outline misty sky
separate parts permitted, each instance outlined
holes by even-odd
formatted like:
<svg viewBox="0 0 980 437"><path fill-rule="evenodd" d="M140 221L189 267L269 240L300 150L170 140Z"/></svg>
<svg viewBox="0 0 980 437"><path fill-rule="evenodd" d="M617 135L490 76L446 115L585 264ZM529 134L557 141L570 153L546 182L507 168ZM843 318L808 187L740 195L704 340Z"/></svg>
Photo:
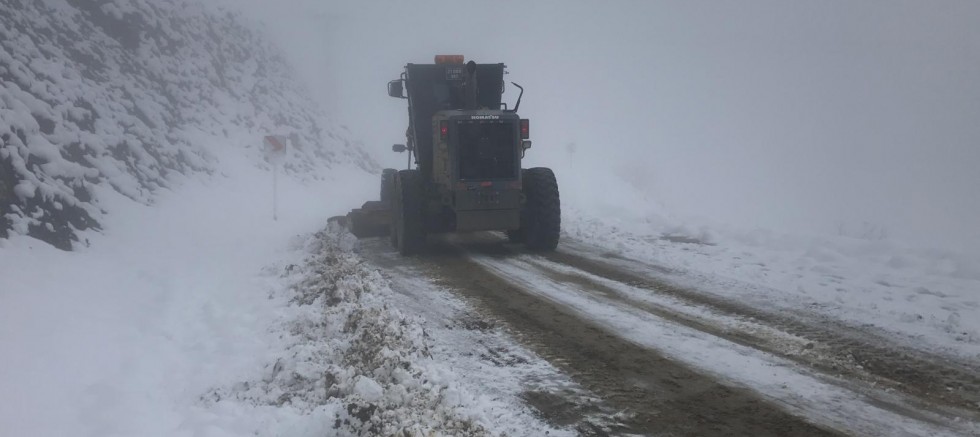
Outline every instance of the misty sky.
<svg viewBox="0 0 980 437"><path fill-rule="evenodd" d="M510 80L526 87L520 115L531 119L533 145L528 164L555 167L565 200L603 208L613 178L623 178L672 215L751 227L835 233L838 223L884 225L893 237L946 244L967 241L980 244L980 148L980 1L869 1L483 2L367 2L227 0L267 24L317 98L337 122L345 124L385 166L404 166L404 156L390 153L390 144L404 142L406 102L386 96L386 82L397 77L406 62L429 63L435 54L461 54L477 62L506 62ZM504 100L514 102L517 90L510 86Z"/></svg>

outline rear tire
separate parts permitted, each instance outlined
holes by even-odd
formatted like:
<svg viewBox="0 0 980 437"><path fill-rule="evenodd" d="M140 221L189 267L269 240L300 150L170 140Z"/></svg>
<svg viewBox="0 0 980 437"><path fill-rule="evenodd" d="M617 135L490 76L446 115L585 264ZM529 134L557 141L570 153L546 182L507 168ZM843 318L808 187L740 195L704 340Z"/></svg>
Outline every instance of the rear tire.
<svg viewBox="0 0 980 437"><path fill-rule="evenodd" d="M424 248L426 236L424 223L424 195L421 175L418 170L403 170L398 172L395 181L395 188L392 211L393 215L392 226L392 239L401 255L406 256L417 254Z"/></svg>
<svg viewBox="0 0 980 437"><path fill-rule="evenodd" d="M560 235L560 200L557 182L553 171L548 168L533 168L522 171L523 187L526 200L521 216L521 228L518 232L522 233L526 246L530 249L536 251L551 251L556 249Z"/></svg>
<svg viewBox="0 0 980 437"><path fill-rule="evenodd" d="M381 177L380 200L385 206L390 207L394 194L394 185L396 176L398 171L394 169L383 169Z"/></svg>
<svg viewBox="0 0 980 437"><path fill-rule="evenodd" d="M389 211L390 216L394 218L394 203L393 203L395 192L395 181L398 171L394 169L383 169L381 178L380 199L382 203ZM389 229L389 239L393 247L397 247L397 241L395 231L392 225Z"/></svg>

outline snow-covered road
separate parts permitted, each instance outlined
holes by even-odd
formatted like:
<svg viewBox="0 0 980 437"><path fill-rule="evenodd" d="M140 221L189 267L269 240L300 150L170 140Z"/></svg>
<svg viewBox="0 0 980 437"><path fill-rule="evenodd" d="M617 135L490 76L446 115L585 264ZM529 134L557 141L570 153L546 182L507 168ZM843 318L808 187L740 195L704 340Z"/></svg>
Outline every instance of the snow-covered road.
<svg viewBox="0 0 980 437"><path fill-rule="evenodd" d="M86 252L64 253L20 239L9 241L3 251L0 335L8 365L0 376L0 435L207 435L211 436L434 435L977 435L977 365L952 355L937 355L927 343L918 348L884 332L827 317L804 306L765 305L736 292L737 281L713 282L648 260L636 260L567 237L555 254L532 254L493 233L430 238L430 250L422 256L402 259L383 238L360 240L294 208L308 208L299 197L286 197L284 219L270 223L267 211L253 209L248 201L263 189L255 170L242 164L238 169L256 183L244 186L221 181L119 216L115 233L100 237ZM291 192L334 189L329 183L319 187L296 185ZM321 217L339 208L323 204Z"/></svg>
<svg viewBox="0 0 980 437"><path fill-rule="evenodd" d="M562 417L553 426L575 424L578 430L599 429L608 432L755 435L820 435L839 432L852 435L973 435L979 432L980 373L975 364L914 349L881 333L805 311L755 305L684 286L672 269L618 257L579 241L566 241L555 254L533 255L493 234L478 235L432 239L430 254L416 259L399 259L383 240L362 240L360 252L392 277L393 288L418 300L434 287L448 290L475 308L472 316L498 327L567 376L579 389L541 406L530 402L544 418ZM577 407L585 396L591 398L588 413Z"/></svg>
<svg viewBox="0 0 980 437"><path fill-rule="evenodd" d="M631 253L600 248L569 235L554 254L532 254L492 233L431 238L428 254L402 259L383 238L357 241L343 229L323 228L323 219L360 197L327 180L317 184L287 183L279 222L254 202L268 193L268 173L228 156L227 178L201 183L193 180L152 207L118 208L105 235L93 234L90 249L64 253L22 237L6 241L0 254L0 340L7 365L0 375L0 435L373 435L389 433L461 435L833 435L976 435L980 371L962 355L940 353L930 342L915 342L794 302L785 295L724 278L699 275ZM337 203L309 204L310 191L333 196ZM345 176L373 183L371 174Z"/></svg>

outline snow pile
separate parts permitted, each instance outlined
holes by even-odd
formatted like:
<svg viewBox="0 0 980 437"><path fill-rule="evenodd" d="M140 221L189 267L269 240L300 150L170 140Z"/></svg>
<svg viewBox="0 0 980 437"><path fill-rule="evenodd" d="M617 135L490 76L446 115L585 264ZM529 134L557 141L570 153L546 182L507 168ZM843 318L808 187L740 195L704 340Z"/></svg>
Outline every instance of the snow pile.
<svg viewBox="0 0 980 437"><path fill-rule="evenodd" d="M599 246L632 259L655 264L674 271L678 280L699 282L690 285L731 298L756 300L761 305L813 312L857 326L882 330L913 347L975 360L980 356L980 255L957 251L923 248L879 238L862 239L844 236L796 235L763 230L748 231L730 228L670 224L662 219L623 221L593 218L581 213L563 217L565 236Z"/></svg>
<svg viewBox="0 0 980 437"><path fill-rule="evenodd" d="M435 361L430 352L432 340L424 328L424 320L406 314L391 305L393 293L384 277L351 250L358 242L346 231L330 228L316 234L306 245L310 254L304 263L281 267L282 275L293 283L286 290L292 303L290 313L280 328L287 344L284 355L269 363L260 377L213 390L203 399L214 404L228 403L295 408L308 416L313 423L308 429L323 429L328 435L498 435L495 418L507 415L494 412L494 402L472 392L462 385L457 374L444 363Z"/></svg>
<svg viewBox="0 0 980 437"><path fill-rule="evenodd" d="M271 134L289 135L291 154L285 164L286 171L316 179L318 170L346 162L372 171L376 165L340 130L332 128L300 86L291 79L293 75L280 53L262 37L240 24L236 16L211 10L191 1L112 0L96 1L58 0L43 1L11 0L0 5L0 238L8 238L10 233L34 236L65 250L77 246L79 230L97 228L107 212L93 186L107 186L138 203L151 204L160 189L171 186L180 173L214 171L217 163L212 151L203 146L202 138L221 138L239 146L258 165L262 165L261 136Z"/></svg>

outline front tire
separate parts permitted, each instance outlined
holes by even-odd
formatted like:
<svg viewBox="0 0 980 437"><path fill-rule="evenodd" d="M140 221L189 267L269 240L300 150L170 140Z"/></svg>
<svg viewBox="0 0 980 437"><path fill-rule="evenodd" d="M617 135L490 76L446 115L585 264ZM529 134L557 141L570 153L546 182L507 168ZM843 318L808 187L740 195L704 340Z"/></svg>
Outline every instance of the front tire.
<svg viewBox="0 0 980 437"><path fill-rule="evenodd" d="M525 243L528 248L535 251L551 251L556 249L560 235L560 224L561 220L559 191L556 178L552 170L548 168L533 168L522 171L523 189L526 198L526 202L521 215L521 228L518 232L522 235Z"/></svg>
<svg viewBox="0 0 980 437"><path fill-rule="evenodd" d="M424 208L425 202L421 175L418 170L403 170L398 172L395 181L395 189L392 205L393 218L392 223L392 240L401 255L406 256L417 254L424 248L426 236L424 223Z"/></svg>

